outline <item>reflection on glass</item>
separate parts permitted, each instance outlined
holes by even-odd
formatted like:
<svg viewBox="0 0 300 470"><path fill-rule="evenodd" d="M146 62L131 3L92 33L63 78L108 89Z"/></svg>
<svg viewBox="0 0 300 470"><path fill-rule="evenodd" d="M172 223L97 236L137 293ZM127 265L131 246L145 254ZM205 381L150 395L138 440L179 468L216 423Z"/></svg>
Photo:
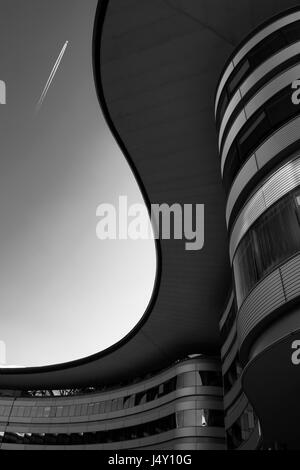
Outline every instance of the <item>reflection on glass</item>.
<svg viewBox="0 0 300 470"><path fill-rule="evenodd" d="M275 205L265 212L253 225L242 240L236 252L234 259L234 272L237 300L239 307L243 301L253 287L276 266L296 253L300 250L300 227L299 223L300 219L299 207L297 203L299 189L286 196Z"/></svg>

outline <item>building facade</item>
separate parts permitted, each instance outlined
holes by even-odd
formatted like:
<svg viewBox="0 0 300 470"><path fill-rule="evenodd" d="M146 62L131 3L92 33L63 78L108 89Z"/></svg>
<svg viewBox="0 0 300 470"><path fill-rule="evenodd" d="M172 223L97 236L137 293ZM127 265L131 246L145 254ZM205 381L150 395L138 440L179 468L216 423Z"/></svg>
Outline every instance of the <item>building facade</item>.
<svg viewBox="0 0 300 470"><path fill-rule="evenodd" d="M101 391L91 390L31 392L23 393L4 392L0 400L0 422L1 450L25 450L72 449L101 450L128 449L221 450L226 448L225 441L223 406L222 378L218 360L200 357L179 362L168 369L147 378L125 385Z"/></svg>
<svg viewBox="0 0 300 470"><path fill-rule="evenodd" d="M299 152L300 134L300 109L294 94L300 72L300 10L293 10L270 20L249 36L230 59L221 77L216 96L216 117L222 176L227 198L226 217L229 235L229 250L233 276L234 290L220 324L223 341L222 351L227 434L230 447L248 446L246 440L251 439L251 445L259 445L262 432L264 448L287 448L297 445L296 421L299 417L299 406L293 404L295 389L299 388L299 373L291 361L291 346L299 331L298 305L300 292L300 156ZM246 397L250 399L260 418L260 426Z"/></svg>
<svg viewBox="0 0 300 470"><path fill-rule="evenodd" d="M300 372L292 361L293 344L300 338L300 104L295 94L300 76L300 9L293 9L274 17L271 13L279 2L265 1L269 19L252 32L235 50L225 66L216 91L215 114L221 174L225 191L230 267L232 275L231 292L219 319L221 364L214 353L213 315L217 304L212 301L220 295L214 276L225 283L217 252L207 256L201 272L191 263L197 262L163 242L164 279L147 318L132 336L107 354L69 366L38 371L1 371L1 389L10 387L24 392L3 392L0 401L0 437L2 449L83 449L247 450L299 448L299 408ZM210 157L210 128L206 130L208 105L202 108L203 119L201 132L197 129L190 139L191 155L181 145L195 122L195 113L182 124L179 118L170 126L167 111L172 106L174 95L179 96L172 114L186 104L187 89L190 101L199 84L193 85L193 78L184 76L175 87L171 79L183 73L181 61L194 60L192 69L199 61L198 50L192 55L192 44L196 49L206 41L196 36L196 26L191 14L180 16L155 2L144 2L160 25L146 34L147 17L141 10L134 16L135 2L124 13L124 2L115 2L109 17L109 26L120 23L124 27L123 15L127 14L134 22L124 41L113 34L112 44L102 55L111 87L109 99L116 107L109 117L111 121L124 120L124 109L118 107L121 100L130 120L123 125L123 139L137 156L139 173L147 182L150 201L165 197L173 200L166 183L173 176L171 187L188 201L198 188L203 166ZM108 118L100 61L100 34L94 36L95 72L101 105ZM208 186L202 191L208 193L215 208L219 198L211 166L206 176ZM168 141L164 127L179 134L177 120L184 127L184 137L177 143L173 134ZM208 29L206 45L217 53L221 47ZM174 358L184 357L202 346L207 349L204 356L195 355L174 364ZM161 83L172 83L166 90L153 77L154 63L161 72ZM169 35L176 44L156 53L164 38ZM170 367L154 374L158 364L169 360ZM107 2L99 2L98 27L105 17L101 10ZM155 146L148 140L149 128L153 131L156 125L159 129L154 136ZM137 31L143 31L143 49L136 51L140 44L136 39ZM194 278L201 279L201 292L190 287ZM193 39L182 52L180 46L189 34ZM65 389L55 393L48 387L52 382ZM93 388L96 382L106 384L104 389L87 388L89 381ZM209 88L211 80L205 63L205 83ZM157 109L168 100L156 123ZM140 380L142 367L152 374ZM128 383L110 386L122 380L129 373ZM151 39L155 42L155 54L149 53ZM65 384L78 384L78 389L67 390ZM172 173L168 158L163 158L168 151L172 158ZM225 242L222 232L218 240L213 229L214 240ZM202 330L195 328L201 314ZM24 390L23 383L30 383L31 392ZM183 157L199 167L182 163ZM131 98L136 89L141 101ZM158 181L156 156L159 162L159 177L166 176ZM113 86L121 94L114 100ZM44 391L37 391L40 383L46 384ZM129 78L122 75L128 64ZM201 296L206 298L202 306L198 301ZM208 330L211 339L203 341ZM178 276L178 267L182 268L183 276ZM122 48L116 46L118 40L122 41ZM211 227L220 228L214 220ZM179 88L186 81L186 89Z"/></svg>

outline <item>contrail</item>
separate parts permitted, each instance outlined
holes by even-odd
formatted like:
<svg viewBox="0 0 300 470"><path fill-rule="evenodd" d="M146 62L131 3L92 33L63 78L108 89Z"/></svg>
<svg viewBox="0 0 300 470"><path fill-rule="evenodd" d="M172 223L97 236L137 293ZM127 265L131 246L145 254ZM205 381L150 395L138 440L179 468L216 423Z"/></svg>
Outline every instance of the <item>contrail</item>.
<svg viewBox="0 0 300 470"><path fill-rule="evenodd" d="M69 43L67 40L63 47L53 68L50 75L48 80L39 100L36 108L38 112L43 104L49 89L52 83L64 55Z"/></svg>

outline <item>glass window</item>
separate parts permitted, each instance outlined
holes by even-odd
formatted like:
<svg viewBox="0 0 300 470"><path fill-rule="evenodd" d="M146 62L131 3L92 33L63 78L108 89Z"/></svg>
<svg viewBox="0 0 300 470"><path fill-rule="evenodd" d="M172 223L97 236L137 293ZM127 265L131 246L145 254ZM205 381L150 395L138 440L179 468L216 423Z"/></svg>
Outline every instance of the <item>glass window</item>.
<svg viewBox="0 0 300 470"><path fill-rule="evenodd" d="M211 386L222 387L222 376L221 372L217 371L199 371L196 375L196 385L199 386Z"/></svg>
<svg viewBox="0 0 300 470"><path fill-rule="evenodd" d="M256 263L256 258L253 246L254 244L254 238L251 230L242 241L235 255L233 264L234 268L234 274L236 290L237 305L240 306L243 300L251 288L258 280L258 271Z"/></svg>
<svg viewBox="0 0 300 470"><path fill-rule="evenodd" d="M96 432L92 433L88 433L88 436L86 435L87 433L84 433L82 436L83 443L87 443L86 442L90 444L94 444L98 442L102 442L101 437L102 433L101 432L97 433Z"/></svg>
<svg viewBox="0 0 300 470"><path fill-rule="evenodd" d="M31 418L36 418L37 416L38 409L35 405L33 408L32 406L31 414Z"/></svg>
<svg viewBox="0 0 300 470"><path fill-rule="evenodd" d="M112 402L111 411L113 412L117 411L118 407L118 399L116 399L112 400Z"/></svg>
<svg viewBox="0 0 300 470"><path fill-rule="evenodd" d="M239 362L239 358L237 354L236 356L230 367L226 373L224 375L224 390L225 394L229 392L240 376L242 372L242 369Z"/></svg>
<svg viewBox="0 0 300 470"><path fill-rule="evenodd" d="M76 404L75 411L75 416L81 416L81 406L83 405L79 404L77 406Z"/></svg>
<svg viewBox="0 0 300 470"><path fill-rule="evenodd" d="M117 399L117 410L123 410L124 405L124 401L123 397L121 397Z"/></svg>
<svg viewBox="0 0 300 470"><path fill-rule="evenodd" d="M270 128L265 112L261 112L257 117L255 116L253 120L249 120L249 122L245 130L240 138L238 143L239 147L240 155L245 156L250 154L252 149L254 149L265 134Z"/></svg>
<svg viewBox="0 0 300 470"><path fill-rule="evenodd" d="M70 417L74 417L75 415L75 405L71 405L70 407L69 414Z"/></svg>
<svg viewBox="0 0 300 470"><path fill-rule="evenodd" d="M32 434L32 444L39 445L43 445L44 443L45 434Z"/></svg>
<svg viewBox="0 0 300 470"><path fill-rule="evenodd" d="M81 415L83 416L87 415L88 411L88 404L82 404L81 411Z"/></svg>
<svg viewBox="0 0 300 470"><path fill-rule="evenodd" d="M300 40L300 23L299 21L291 24L284 28L282 31L283 36L285 37L289 44Z"/></svg>
<svg viewBox="0 0 300 470"><path fill-rule="evenodd" d="M61 445L67 445L71 443L71 440L69 435L65 434L59 434L57 440L58 440L58 444Z"/></svg>
<svg viewBox="0 0 300 470"><path fill-rule="evenodd" d="M274 97L271 101L266 108L268 116L269 121L272 127L277 127L290 118L294 115L299 113L298 107L294 105L291 99L291 88L292 87L288 86Z"/></svg>
<svg viewBox="0 0 300 470"><path fill-rule="evenodd" d="M45 407L43 413L43 417L49 418L48 417L50 416L51 408L49 407Z"/></svg>
<svg viewBox="0 0 300 470"><path fill-rule="evenodd" d="M177 377L177 389L180 389L184 387L184 376L183 374L179 374Z"/></svg>
<svg viewBox="0 0 300 470"><path fill-rule="evenodd" d="M105 402L105 413L109 413L111 411L111 407L112 403L111 400L109 400Z"/></svg>
<svg viewBox="0 0 300 470"><path fill-rule="evenodd" d="M180 428L184 427L184 411L180 411L176 413L176 415L177 427Z"/></svg>
<svg viewBox="0 0 300 470"><path fill-rule="evenodd" d="M158 398L159 393L158 391L158 387L154 387L150 389L147 392L147 402L150 402Z"/></svg>
<svg viewBox="0 0 300 470"><path fill-rule="evenodd" d="M270 57L281 49L286 47L286 42L284 37L279 32L275 32L266 39L265 39L260 43L248 54L248 58L252 68L257 67Z"/></svg>
<svg viewBox="0 0 300 470"><path fill-rule="evenodd" d="M24 437L23 442L26 446L27 445L31 444L31 438L32 434L30 433L26 433Z"/></svg>
<svg viewBox="0 0 300 470"><path fill-rule="evenodd" d="M4 410L4 414L3 415L4 417L8 417L10 415L11 407L7 406L6 406ZM31 408L32 407L28 407L30 411Z"/></svg>
<svg viewBox="0 0 300 470"><path fill-rule="evenodd" d="M298 21L284 28L279 32L277 31L260 43L250 51L246 58L233 72L227 86L225 86L220 98L217 114L217 126L219 127L220 123L223 118L229 102L240 85L246 78L250 72L267 60L274 54L278 52L285 47L292 43L300 40L300 22Z"/></svg>
<svg viewBox="0 0 300 470"><path fill-rule="evenodd" d="M83 442L83 438L82 434L78 433L78 434L73 433L75 434L71 434L70 439L72 445L81 445Z"/></svg>
<svg viewBox="0 0 300 470"><path fill-rule="evenodd" d="M164 383L164 394L166 395L170 393L171 393L176 390L177 382L177 378L176 376Z"/></svg>
<svg viewBox="0 0 300 470"><path fill-rule="evenodd" d="M298 214L299 209L296 203L297 192L293 192L287 196L263 214L250 229L241 242L234 258L234 274L235 280L237 300L239 307L244 299L259 280L269 273L276 266L300 250L300 231Z"/></svg>
<svg viewBox="0 0 300 470"><path fill-rule="evenodd" d="M135 406L139 406L145 404L147 400L147 393L145 392L139 392L141 393L137 393L135 399Z"/></svg>
<svg viewBox="0 0 300 470"><path fill-rule="evenodd" d="M237 146L234 142L233 144L229 150L226 160L224 168L223 177L223 183L226 193L228 194L230 190L231 186L241 167L242 161L240 160L239 151Z"/></svg>
<svg viewBox="0 0 300 470"><path fill-rule="evenodd" d="M128 409L130 406L130 402L131 396L128 396L124 398L124 409Z"/></svg>
<svg viewBox="0 0 300 470"><path fill-rule="evenodd" d="M229 103L229 99L227 94L226 87L225 87L221 95L218 108L217 115L217 125L219 126L223 118L226 111L227 107Z"/></svg>
<svg viewBox="0 0 300 470"><path fill-rule="evenodd" d="M175 414L173 414L154 421L135 426L119 429L104 431L83 433L63 434L42 434L4 433L0 434L0 442L3 438L3 442L12 443L42 445L44 444L49 445L74 445L117 442L127 440L141 438L168 431L177 427ZM194 417L195 415L195 411L193 411Z"/></svg>
<svg viewBox="0 0 300 470"><path fill-rule="evenodd" d="M101 402L100 405L100 412L101 414L105 413L105 409L106 403L105 402Z"/></svg>
<svg viewBox="0 0 300 470"><path fill-rule="evenodd" d="M21 419L24 415L25 408L23 407L18 407L18 410L17 417L21 417Z"/></svg>
<svg viewBox="0 0 300 470"><path fill-rule="evenodd" d="M42 407L38 407L37 416L37 418L42 418L44 413L44 408Z"/></svg>
<svg viewBox="0 0 300 470"><path fill-rule="evenodd" d="M94 411L93 411L95 415L100 413L100 403L98 402L99 403L95 403L94 406Z"/></svg>
<svg viewBox="0 0 300 470"><path fill-rule="evenodd" d="M282 125L299 114L299 107L293 105L291 98L291 92L290 87L286 87L274 96L264 107L264 112L258 112L253 115L242 128L237 137L230 148L224 165L223 180L224 187L227 194L230 190L231 186L241 167L266 138Z"/></svg>
<svg viewBox="0 0 300 470"><path fill-rule="evenodd" d="M31 413L31 407L25 407L24 414L24 416L25 418L30 417Z"/></svg>
<svg viewBox="0 0 300 470"><path fill-rule="evenodd" d="M208 414L208 426L217 427L224 427L224 411L222 410L210 410Z"/></svg>
<svg viewBox="0 0 300 470"><path fill-rule="evenodd" d="M235 449L241 446L243 442L249 439L255 427L257 420L250 403L245 410L242 415L234 424L231 428L227 430L227 443L229 449Z"/></svg>
<svg viewBox="0 0 300 470"><path fill-rule="evenodd" d="M233 95L236 90L249 70L250 66L248 60L244 60L237 70L235 72L233 77L230 82L228 86L231 95L232 94Z"/></svg>
<svg viewBox="0 0 300 470"><path fill-rule="evenodd" d="M14 406L12 410L11 416L14 417L16 417L18 413L18 407L16 406Z"/></svg>
<svg viewBox="0 0 300 470"><path fill-rule="evenodd" d="M234 324L234 323L236 316L236 307L234 301L225 323L224 324L221 330L221 338L223 344L226 340Z"/></svg>
<svg viewBox="0 0 300 470"><path fill-rule="evenodd" d="M17 433L5 433L3 440L4 443L18 444L22 443L23 436L20 433L20 435Z"/></svg>
<svg viewBox="0 0 300 470"><path fill-rule="evenodd" d="M208 426L213 427L224 427L224 410L216 410L198 409L196 410L187 410L182 413L184 413L183 418L181 414L178 418L177 423L182 425L184 427L195 427L193 426L206 427Z"/></svg>
<svg viewBox="0 0 300 470"><path fill-rule="evenodd" d="M243 441L241 433L241 428L239 422L236 422L231 428L227 430L226 435L227 433L227 445L229 450L232 450L237 448L241 445Z"/></svg>
<svg viewBox="0 0 300 470"><path fill-rule="evenodd" d="M56 436L53 434L45 434L45 436L44 441L45 445L55 445L57 440Z"/></svg>
<svg viewBox="0 0 300 470"><path fill-rule="evenodd" d="M58 406L57 409L56 413L56 417L58 418L62 417L63 413L63 408L62 406Z"/></svg>

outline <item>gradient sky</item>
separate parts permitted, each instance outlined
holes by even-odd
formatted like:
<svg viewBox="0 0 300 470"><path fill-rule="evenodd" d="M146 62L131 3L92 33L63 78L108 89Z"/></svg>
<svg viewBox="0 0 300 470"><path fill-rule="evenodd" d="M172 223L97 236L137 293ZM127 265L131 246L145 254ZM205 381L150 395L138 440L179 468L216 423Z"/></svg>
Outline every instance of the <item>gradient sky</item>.
<svg viewBox="0 0 300 470"><path fill-rule="evenodd" d="M0 79L5 81L7 86L7 104L0 107L0 341L5 342L7 365L38 366L65 362L91 355L113 344L129 332L143 315L152 294L156 267L154 241L99 241L96 236L96 208L101 203L117 203L119 195L127 195L131 203L142 203L142 197L129 167L106 125L97 100L92 71L92 32L97 0L0 0ZM36 116L35 108L53 66L64 44L68 39L69 45L40 112Z"/></svg>

